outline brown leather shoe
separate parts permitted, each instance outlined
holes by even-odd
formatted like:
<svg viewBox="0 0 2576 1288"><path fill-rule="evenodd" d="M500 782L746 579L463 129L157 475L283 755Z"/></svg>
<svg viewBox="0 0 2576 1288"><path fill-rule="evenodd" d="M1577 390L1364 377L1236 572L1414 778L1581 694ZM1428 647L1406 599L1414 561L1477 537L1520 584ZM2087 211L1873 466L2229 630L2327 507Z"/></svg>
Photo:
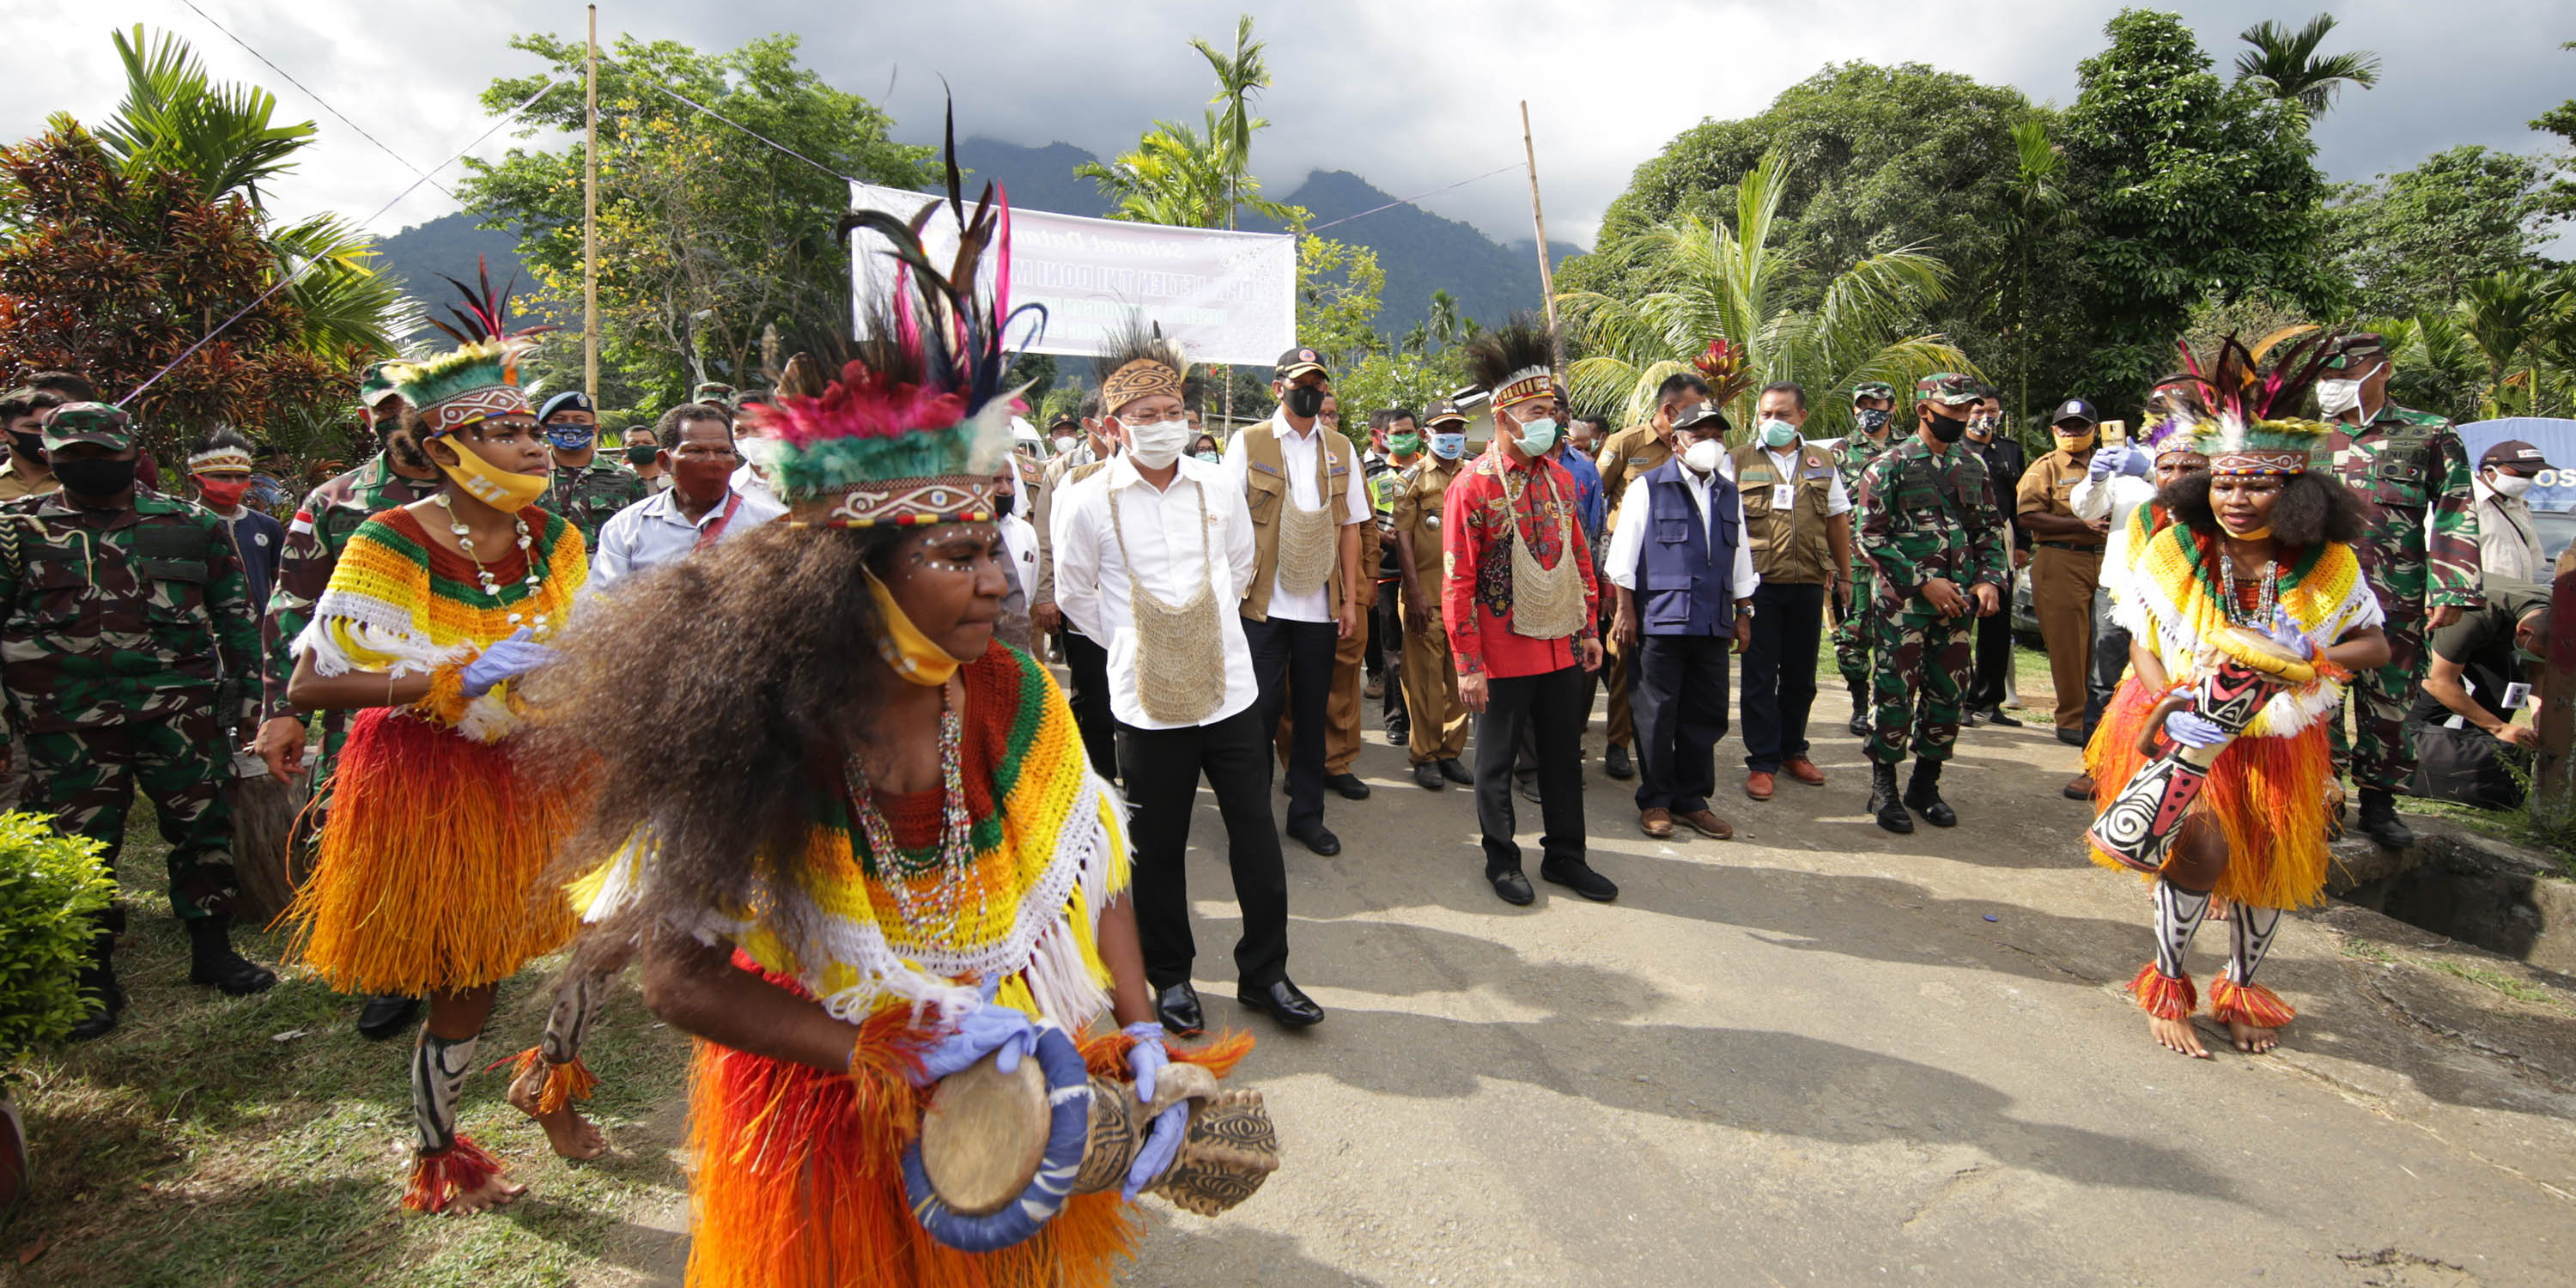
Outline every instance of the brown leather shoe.
<svg viewBox="0 0 2576 1288"><path fill-rule="evenodd" d="M1771 772L1753 771L1748 774L1744 790L1747 796L1756 801L1767 801L1773 798L1775 787L1775 775Z"/></svg>
<svg viewBox="0 0 2576 1288"><path fill-rule="evenodd" d="M1660 808L1649 808L1642 811L1640 817L1641 830L1652 839L1669 839L1675 834L1670 810Z"/></svg>
<svg viewBox="0 0 2576 1288"><path fill-rule="evenodd" d="M1680 821L1709 838L1722 840L1731 839L1734 834L1731 825L1708 809L1703 809L1678 815Z"/></svg>
<svg viewBox="0 0 2576 1288"><path fill-rule="evenodd" d="M1780 768L1795 780L1805 785L1822 786L1826 781L1826 775L1807 757L1794 757L1785 760Z"/></svg>
<svg viewBox="0 0 2576 1288"><path fill-rule="evenodd" d="M2094 799L2095 791L2094 779L2088 774L2079 774L2067 782L2062 790L2067 799L2090 802Z"/></svg>

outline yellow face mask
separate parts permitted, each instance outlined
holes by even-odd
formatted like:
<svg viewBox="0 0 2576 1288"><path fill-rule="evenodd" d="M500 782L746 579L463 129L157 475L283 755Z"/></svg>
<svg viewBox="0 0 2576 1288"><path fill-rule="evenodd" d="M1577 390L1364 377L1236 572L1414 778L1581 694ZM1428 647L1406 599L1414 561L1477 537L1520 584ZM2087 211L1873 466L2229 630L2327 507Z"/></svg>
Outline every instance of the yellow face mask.
<svg viewBox="0 0 2576 1288"><path fill-rule="evenodd" d="M915 627L887 587L870 571L862 569L886 631L876 642L880 655L899 676L916 685L933 687L945 684L964 661L949 654Z"/></svg>
<svg viewBox="0 0 2576 1288"><path fill-rule="evenodd" d="M514 513L534 503L549 488L550 476L546 474L518 474L498 470L462 443L451 441L449 445L459 458L455 464L439 463L440 472L472 497L506 513Z"/></svg>

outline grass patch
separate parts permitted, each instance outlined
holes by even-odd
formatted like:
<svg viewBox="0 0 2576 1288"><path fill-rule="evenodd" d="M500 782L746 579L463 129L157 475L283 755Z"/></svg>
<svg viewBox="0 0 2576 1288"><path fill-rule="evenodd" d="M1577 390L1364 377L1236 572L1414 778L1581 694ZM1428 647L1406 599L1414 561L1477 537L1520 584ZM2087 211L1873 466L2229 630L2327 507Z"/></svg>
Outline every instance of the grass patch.
<svg viewBox="0 0 2576 1288"><path fill-rule="evenodd" d="M2429 963L2436 969L2453 976L2491 989L2519 1001L2556 1006L2566 1006L2565 1002L2550 991L2486 967L2445 959Z"/></svg>
<svg viewBox="0 0 2576 1288"><path fill-rule="evenodd" d="M293 971L267 994L234 1000L187 982L187 938L168 913L160 841L140 801L119 868L130 922L116 959L131 1000L116 1034L38 1056L21 1069L16 1092L33 1150L33 1201L0 1236L0 1286L182 1284L203 1288L237 1285L555 1285L628 1281L614 1245L631 1212L681 1203L686 1182L670 1153L677 1115L644 1127L683 1095L687 1041L646 1013L630 989L612 1000L584 1055L604 1082L589 1108L619 1151L578 1166L554 1159L537 1128L503 1102L506 1069L474 1076L462 1104L463 1128L504 1160L531 1193L496 1216L449 1219L405 1213L398 1204L412 1141L406 1071L409 1037L373 1044L353 1032L356 1003ZM508 980L479 1054L485 1064L534 1044L544 1020L551 960ZM286 936L236 930L236 946L257 961L276 963ZM43 1254L22 1267L17 1256L41 1245Z"/></svg>

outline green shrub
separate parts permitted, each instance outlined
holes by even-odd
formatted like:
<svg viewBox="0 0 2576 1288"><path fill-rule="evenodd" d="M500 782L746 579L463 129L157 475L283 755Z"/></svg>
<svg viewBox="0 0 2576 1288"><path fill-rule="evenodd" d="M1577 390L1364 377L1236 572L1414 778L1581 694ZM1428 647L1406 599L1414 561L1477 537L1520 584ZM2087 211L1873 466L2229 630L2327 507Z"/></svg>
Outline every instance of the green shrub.
<svg viewBox="0 0 2576 1288"><path fill-rule="evenodd" d="M84 1014L77 990L77 971L87 960L96 925L92 916L108 905L115 886L100 859L101 843L84 838L58 836L45 816L29 813L0 814L0 1080L17 1060L39 1045L59 1041Z"/></svg>

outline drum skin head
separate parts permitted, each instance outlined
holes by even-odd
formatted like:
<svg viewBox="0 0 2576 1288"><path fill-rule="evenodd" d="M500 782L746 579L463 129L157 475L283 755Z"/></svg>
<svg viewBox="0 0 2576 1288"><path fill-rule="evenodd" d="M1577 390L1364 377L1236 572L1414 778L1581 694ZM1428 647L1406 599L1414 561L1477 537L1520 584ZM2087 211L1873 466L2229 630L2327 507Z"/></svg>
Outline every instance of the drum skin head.
<svg viewBox="0 0 2576 1288"><path fill-rule="evenodd" d="M920 1139L922 1164L937 1195L959 1213L977 1217L998 1211L1022 1195L1043 1161L1047 1144L1049 1109L1044 1076L1034 1059L1023 1057L1011 1073L1000 1072L994 1055L989 1055L940 1081L923 1116Z"/></svg>

